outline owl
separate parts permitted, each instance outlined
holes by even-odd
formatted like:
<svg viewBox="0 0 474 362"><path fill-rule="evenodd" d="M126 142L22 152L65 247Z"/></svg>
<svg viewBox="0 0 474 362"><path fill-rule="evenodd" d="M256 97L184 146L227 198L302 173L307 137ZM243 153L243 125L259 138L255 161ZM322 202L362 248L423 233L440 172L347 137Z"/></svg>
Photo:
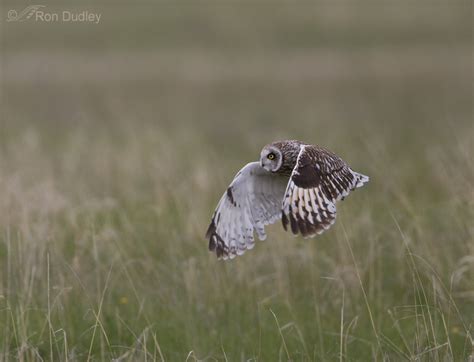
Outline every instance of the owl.
<svg viewBox="0 0 474 362"><path fill-rule="evenodd" d="M294 140L276 141L264 147L260 154L260 161L249 163L238 172L220 200L214 213L205 237L209 240L209 250L215 252L219 259L232 259L255 246L254 231L260 240L264 240L266 236L264 227L281 219L283 228L307 238L320 234L332 226L336 218L336 202L343 199L353 190L362 186L369 181L369 177L354 171L338 156L324 148Z"/></svg>

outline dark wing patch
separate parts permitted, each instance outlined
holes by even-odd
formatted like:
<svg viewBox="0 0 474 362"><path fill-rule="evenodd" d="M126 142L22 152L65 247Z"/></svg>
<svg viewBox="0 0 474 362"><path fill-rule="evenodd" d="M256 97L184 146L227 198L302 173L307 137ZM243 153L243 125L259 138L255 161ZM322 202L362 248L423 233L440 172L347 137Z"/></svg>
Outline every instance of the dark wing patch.
<svg viewBox="0 0 474 362"><path fill-rule="evenodd" d="M292 173L292 179L297 187L301 187L307 189L317 187L320 185L320 175L317 170L315 166L314 162L306 152L299 157L298 162L298 167L297 172Z"/></svg>
<svg viewBox="0 0 474 362"><path fill-rule="evenodd" d="M230 185L227 189L226 193L228 198L229 198L229 200L233 206L237 206L236 201L235 203L234 197L232 192L232 188Z"/></svg>
<svg viewBox="0 0 474 362"><path fill-rule="evenodd" d="M225 255L229 252L228 248L225 243L216 231L216 226L214 220L212 220L210 224L206 233L206 238L209 239L209 250L212 251L216 252L217 257L220 258L224 255Z"/></svg>

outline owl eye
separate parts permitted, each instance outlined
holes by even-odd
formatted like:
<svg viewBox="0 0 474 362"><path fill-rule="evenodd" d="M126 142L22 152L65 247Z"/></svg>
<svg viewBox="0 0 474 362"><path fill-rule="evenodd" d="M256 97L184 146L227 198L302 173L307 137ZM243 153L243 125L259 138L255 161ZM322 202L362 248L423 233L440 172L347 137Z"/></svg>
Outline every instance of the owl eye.
<svg viewBox="0 0 474 362"><path fill-rule="evenodd" d="M275 154L273 153L269 153L267 156L268 159L271 160L275 159Z"/></svg>

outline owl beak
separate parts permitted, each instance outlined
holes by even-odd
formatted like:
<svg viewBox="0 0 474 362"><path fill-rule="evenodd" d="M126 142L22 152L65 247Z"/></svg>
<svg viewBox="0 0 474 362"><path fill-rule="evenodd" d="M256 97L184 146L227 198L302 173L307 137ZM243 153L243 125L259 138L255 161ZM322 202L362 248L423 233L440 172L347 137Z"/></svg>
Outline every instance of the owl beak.
<svg viewBox="0 0 474 362"><path fill-rule="evenodd" d="M269 168L268 164L265 163L263 159L260 162L262 168L265 169L265 170L270 172L270 166Z"/></svg>

